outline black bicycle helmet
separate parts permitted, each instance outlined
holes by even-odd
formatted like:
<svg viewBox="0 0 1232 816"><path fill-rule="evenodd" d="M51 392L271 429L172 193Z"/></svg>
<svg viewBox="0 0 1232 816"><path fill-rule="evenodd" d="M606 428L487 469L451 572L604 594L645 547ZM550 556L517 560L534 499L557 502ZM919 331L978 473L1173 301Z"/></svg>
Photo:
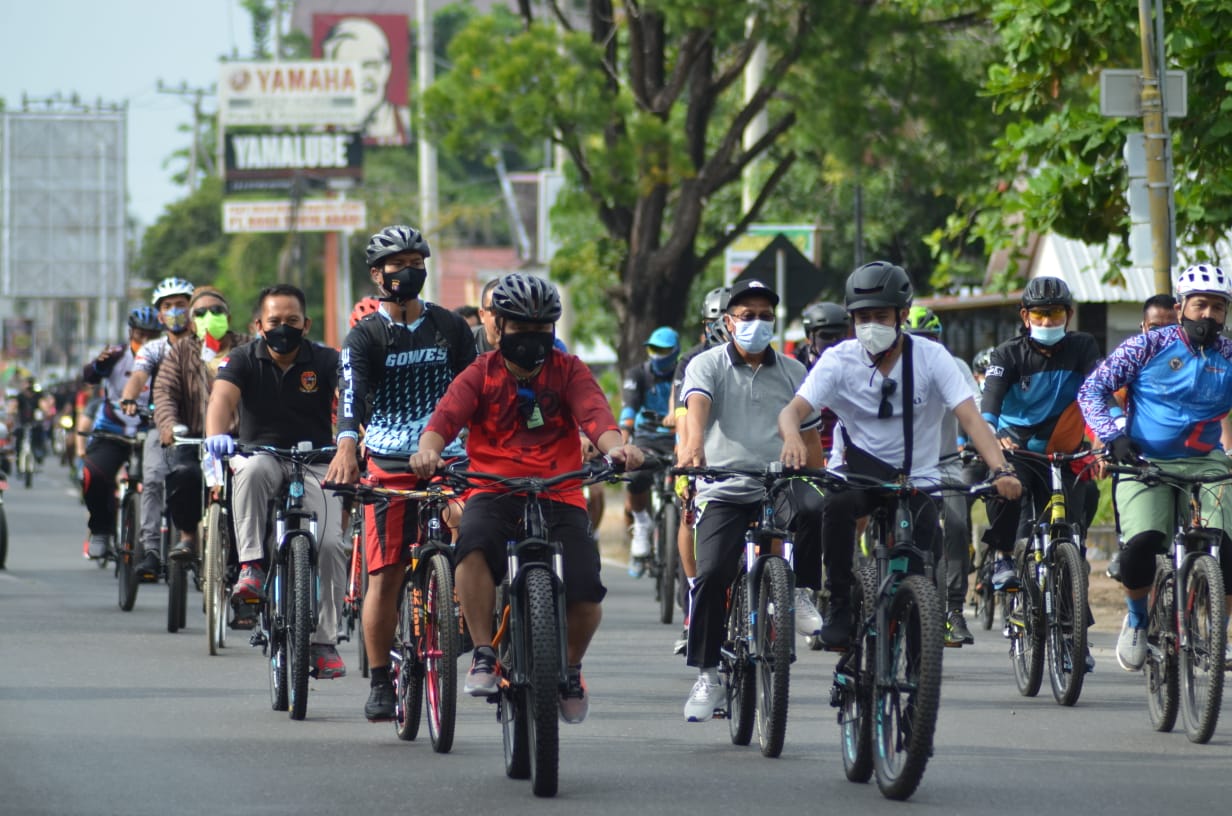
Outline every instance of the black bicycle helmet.
<svg viewBox="0 0 1232 816"><path fill-rule="evenodd" d="M519 321L534 323L554 323L561 317L562 307L558 291L553 284L541 278L517 271L502 277L491 293L492 310L499 316Z"/></svg>
<svg viewBox="0 0 1232 816"><path fill-rule="evenodd" d="M857 268L846 280L845 307L848 312L860 309L888 307L898 309L905 309L910 306L913 296L913 288L910 280L903 267L884 261L875 261Z"/></svg>
<svg viewBox="0 0 1232 816"><path fill-rule="evenodd" d="M127 321L129 327L149 332L161 332L164 328L160 321L158 311L150 306L141 306L130 310Z"/></svg>
<svg viewBox="0 0 1232 816"><path fill-rule="evenodd" d="M393 225L385 228L371 237L366 250L366 257L369 267L377 266L384 258L403 252L411 251L419 253L425 258L430 257L431 253L429 246L421 232L412 227L404 225Z"/></svg>
<svg viewBox="0 0 1232 816"><path fill-rule="evenodd" d="M991 356L996 348L991 346L978 351L975 355L972 361L972 368L974 373L979 374L985 374L991 362Z"/></svg>
<svg viewBox="0 0 1232 816"><path fill-rule="evenodd" d="M819 331L845 335L849 328L850 320L848 313L843 307L836 303L828 302L819 302L811 305L804 309L801 319L803 328L807 335Z"/></svg>
<svg viewBox="0 0 1232 816"><path fill-rule="evenodd" d="M1055 277L1044 276L1031 279L1024 288L1021 300L1021 308L1028 309L1050 306L1063 306L1071 309L1073 302L1071 291L1065 281Z"/></svg>
<svg viewBox="0 0 1232 816"><path fill-rule="evenodd" d="M730 287L719 287L708 292L704 298L701 311L701 317L703 321L718 320L727 307L730 291Z"/></svg>

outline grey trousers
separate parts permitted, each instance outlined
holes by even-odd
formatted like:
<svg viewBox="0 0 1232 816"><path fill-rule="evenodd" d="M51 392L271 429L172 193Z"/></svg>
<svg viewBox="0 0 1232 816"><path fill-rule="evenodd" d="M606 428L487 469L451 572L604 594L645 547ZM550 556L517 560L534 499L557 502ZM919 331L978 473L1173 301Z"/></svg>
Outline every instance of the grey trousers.
<svg viewBox="0 0 1232 816"><path fill-rule="evenodd" d="M327 470L327 464L306 466L303 501L305 509L317 515L318 569L320 596L318 625L310 638L313 643L336 644L339 615L346 588L347 558L342 546L342 509L340 497L332 493L327 494L320 486ZM236 531L238 555L241 562L258 561L264 557L263 538L269 513L268 503L275 498L290 473L290 466L267 454L252 455L230 459L233 473L231 504Z"/></svg>
<svg viewBox="0 0 1232 816"><path fill-rule="evenodd" d="M167 475L167 465L157 429L151 428L147 434L144 447L143 462L141 509L141 540L144 550L157 552L160 548L160 524L165 491L165 479Z"/></svg>
<svg viewBox="0 0 1232 816"><path fill-rule="evenodd" d="M969 585L970 557L970 541L969 498L961 494L950 494L943 498L941 512L943 531L943 563L945 580L944 591L946 600L945 611L962 610ZM941 477L946 483L963 481L963 467L956 457L940 463Z"/></svg>

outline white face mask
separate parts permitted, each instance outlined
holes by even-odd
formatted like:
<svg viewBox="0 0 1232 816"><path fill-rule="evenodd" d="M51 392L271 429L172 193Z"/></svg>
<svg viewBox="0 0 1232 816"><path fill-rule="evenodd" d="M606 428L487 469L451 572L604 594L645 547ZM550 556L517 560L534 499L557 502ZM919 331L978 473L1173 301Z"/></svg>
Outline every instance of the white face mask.
<svg viewBox="0 0 1232 816"><path fill-rule="evenodd" d="M740 347L751 354L757 354L765 350L773 338L774 323L772 321L754 320L745 322L735 320L735 330L734 337Z"/></svg>
<svg viewBox="0 0 1232 816"><path fill-rule="evenodd" d="M856 326L855 331L857 340L870 356L875 356L889 349L897 339L898 331L896 327L877 323L864 323Z"/></svg>

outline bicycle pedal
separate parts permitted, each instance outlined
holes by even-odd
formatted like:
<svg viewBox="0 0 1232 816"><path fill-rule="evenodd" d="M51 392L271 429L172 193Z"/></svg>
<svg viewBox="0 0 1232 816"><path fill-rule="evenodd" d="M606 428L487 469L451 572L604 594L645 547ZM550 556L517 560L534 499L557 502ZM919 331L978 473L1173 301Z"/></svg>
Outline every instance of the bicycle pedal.
<svg viewBox="0 0 1232 816"><path fill-rule="evenodd" d="M964 644L963 641L959 640L951 641L948 638L944 640L944 644L945 648L962 648Z"/></svg>
<svg viewBox="0 0 1232 816"><path fill-rule="evenodd" d="M721 720L729 719L729 713L727 709L723 708L716 708L713 712L712 719Z"/></svg>
<svg viewBox="0 0 1232 816"><path fill-rule="evenodd" d="M256 647L258 646L265 647L268 643L267 639L262 631L258 629L259 630L254 631L250 638L250 645Z"/></svg>

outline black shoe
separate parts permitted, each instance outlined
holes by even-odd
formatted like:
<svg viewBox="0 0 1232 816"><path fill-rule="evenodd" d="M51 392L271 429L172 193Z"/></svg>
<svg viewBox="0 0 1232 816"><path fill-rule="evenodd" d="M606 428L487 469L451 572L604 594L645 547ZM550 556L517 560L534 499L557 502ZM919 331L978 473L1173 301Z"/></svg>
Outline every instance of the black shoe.
<svg viewBox="0 0 1232 816"><path fill-rule="evenodd" d="M954 609L947 615L946 626L946 640L947 644L961 645L974 643L974 638L968 627L962 612L958 609Z"/></svg>
<svg viewBox="0 0 1232 816"><path fill-rule="evenodd" d="M853 617L852 612L848 604L839 602L832 596L829 613L819 633L819 637L823 645L830 648L845 648L849 646L853 630Z"/></svg>
<svg viewBox="0 0 1232 816"><path fill-rule="evenodd" d="M153 550L146 550L140 561L136 567L136 575L139 580L143 582L153 582L157 581L162 569L162 565L158 553Z"/></svg>
<svg viewBox="0 0 1232 816"><path fill-rule="evenodd" d="M1121 578L1120 562L1121 558L1121 552L1119 549L1111 558L1106 569L1106 573L1107 577L1120 582Z"/></svg>
<svg viewBox="0 0 1232 816"><path fill-rule="evenodd" d="M392 683L386 683L371 686L370 695L364 707L364 713L369 722L380 722L393 720L395 716L395 695Z"/></svg>
<svg viewBox="0 0 1232 816"><path fill-rule="evenodd" d="M178 543L169 550L168 558L172 560L183 561L191 560L195 558L195 552L192 540L181 539Z"/></svg>

